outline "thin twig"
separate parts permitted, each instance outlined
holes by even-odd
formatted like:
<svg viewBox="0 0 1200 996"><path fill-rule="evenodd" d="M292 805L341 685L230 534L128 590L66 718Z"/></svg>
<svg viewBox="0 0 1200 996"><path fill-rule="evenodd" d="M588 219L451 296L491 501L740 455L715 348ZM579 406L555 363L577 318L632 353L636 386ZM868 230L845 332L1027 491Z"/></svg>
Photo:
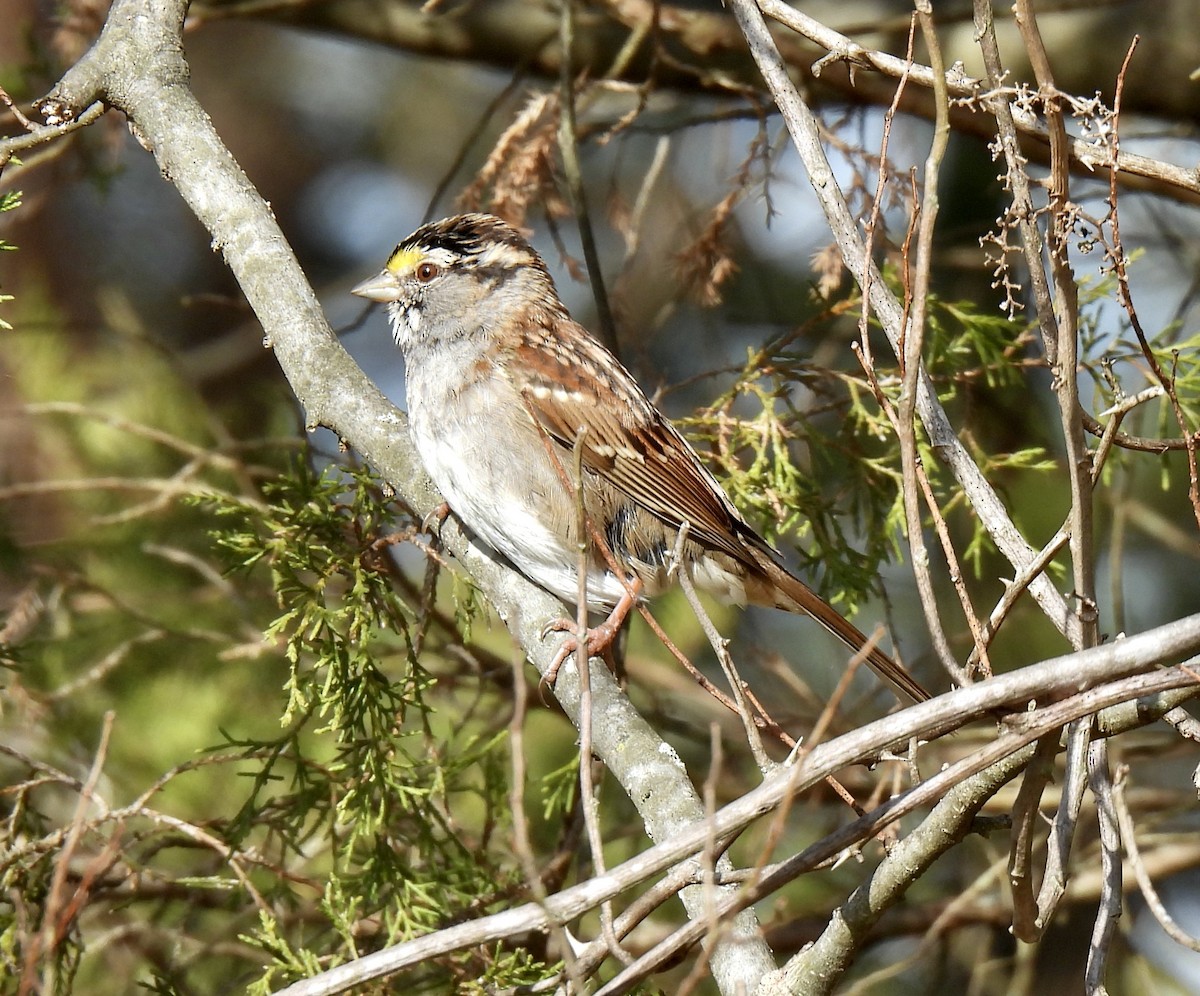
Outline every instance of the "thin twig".
<svg viewBox="0 0 1200 996"><path fill-rule="evenodd" d="M929 555L924 540L921 506L925 504L938 522L937 532L944 552L953 557L953 547L928 481L923 488L918 480L917 420L916 415L936 221L940 206L938 187L941 166L949 143L949 103L941 50L928 0L917 0L915 16L931 59L934 74L935 116L934 130L922 177L922 199L916 212L916 254L910 290L906 293L907 320L904 326L900 353L902 377L898 422L905 513L914 572L918 577L922 606L936 652L948 674L961 684L970 678L957 664L943 627L929 572ZM961 570L952 565L950 574L987 674L986 655L978 620L962 579ZM904 271L908 287L908 268ZM927 575L921 584L920 574Z"/></svg>
<svg viewBox="0 0 1200 996"><path fill-rule="evenodd" d="M614 355L618 355L618 345L613 317L605 285L588 209L585 186L579 157L575 110L575 85L572 55L574 47L574 8L576 0L560 0L560 29L561 67L560 78L561 108L559 142L565 176L579 232L581 246L597 312L597 337Z"/></svg>
<svg viewBox="0 0 1200 996"><path fill-rule="evenodd" d="M488 103L472 128L468 130L458 147L458 151L448 167L442 171L442 175L430 196L422 221L423 224L433 219L435 210L456 176L466 161L475 143L486 131L500 107L515 93L527 74L530 57L522 61L514 70L509 80Z"/></svg>
<svg viewBox="0 0 1200 996"><path fill-rule="evenodd" d="M67 699L83 688L101 680L127 659L131 651L140 646L160 641L168 634L163 629L150 629L123 641L111 650L99 661L82 673L46 693L46 700L50 702Z"/></svg>
<svg viewBox="0 0 1200 996"><path fill-rule="evenodd" d="M887 287L873 261L866 254L859 228L835 181L834 173L821 144L821 131L817 119L796 88L754 0L728 0L784 120L848 268L870 297L871 305L894 349L898 349L903 325L903 309ZM920 375L916 405L934 452L944 461L958 481L978 517L1002 553L1019 568L1036 554L1014 525L1001 499L976 465L950 423L926 375ZM1038 576L1029 589L1049 620L1063 632L1070 633L1078 624L1062 596L1048 578Z"/></svg>
<svg viewBox="0 0 1200 996"><path fill-rule="evenodd" d="M36 967L39 959L45 959L43 967L44 973L53 972L55 960L49 957L66 932L60 914L68 902L65 892L68 871L83 834L93 823L85 817L90 807L97 801L95 792L107 755L109 742L116 714L110 709L104 715L98 743L87 775L81 787L75 809L65 838L56 858L47 896L44 903L41 930L26 951L18 992L22 996L35 991L38 987ZM58 986L43 973L42 982L46 991L54 991Z"/></svg>
<svg viewBox="0 0 1200 996"><path fill-rule="evenodd" d="M1116 771L1111 798L1120 831L1121 841L1143 897L1155 918L1166 933L1177 943L1193 951L1200 952L1200 939L1184 931L1170 915L1158 894L1143 861L1136 840L1136 828L1124 796L1125 787L1129 770L1128 765L1120 765Z"/></svg>
<svg viewBox="0 0 1200 996"><path fill-rule="evenodd" d="M1039 741L1033 756L1025 769L1012 812L1013 829L1008 869L1008 875L1013 898L1013 934L1019 941L1032 942L1038 939L1037 908L1033 895L1033 879L1032 854L1035 834L1041 823L1040 802L1043 790L1052 778L1054 759L1060 749L1056 730Z"/></svg>
<svg viewBox="0 0 1200 996"><path fill-rule="evenodd" d="M701 602L692 580L689 565L684 561L682 552L691 524L684 522L677 537L673 567L677 581L714 652L725 674L737 706L737 712L746 734L748 745L760 771L765 774L778 766L765 752L753 711L748 704L744 693L746 687L728 650L729 641L720 634Z"/></svg>
<svg viewBox="0 0 1200 996"><path fill-rule="evenodd" d="M70 120L55 121L45 125L31 124L30 129L26 134L0 139L0 167L5 167L14 154L66 136L76 131L89 126L102 117L109 108L102 103L95 102Z"/></svg>
<svg viewBox="0 0 1200 996"><path fill-rule="evenodd" d="M7 106L10 112L20 125L28 131L32 131L37 127L25 114L4 88L0 85L0 102Z"/></svg>
<svg viewBox="0 0 1200 996"><path fill-rule="evenodd" d="M1099 834L1101 849L1102 891L1090 940L1084 978L1085 992L1090 996L1106 996L1104 977L1122 906L1122 878L1121 839L1112 799L1112 785L1108 768L1107 740L1096 740L1089 745L1088 756L1089 785L1096 800Z"/></svg>
<svg viewBox="0 0 1200 996"><path fill-rule="evenodd" d="M1004 592L984 624L983 635L985 642L990 642L1020 598L1028 588L1034 578L1041 576L1069 539L1069 528L1064 524L1033 558L1025 564L1020 574L1010 580L1006 580ZM968 664L975 664L975 650L968 659Z"/></svg>
<svg viewBox="0 0 1200 996"><path fill-rule="evenodd" d="M958 593L974 632L978 630L969 663L975 664L990 635L986 627L979 628L969 602L962 573L948 529L922 461L918 458L915 467L916 478L948 564L951 582ZM923 611L941 663L956 684L962 687L971 683L970 671L957 663L946 639L937 608L937 599L928 565L928 553L918 529L921 557L914 548L912 554L913 570ZM883 390L865 349L855 342L854 348L877 402L899 437L901 430L900 415ZM985 676L990 674L990 667L985 662L979 666Z"/></svg>
<svg viewBox="0 0 1200 996"><path fill-rule="evenodd" d="M1074 225L1074 207L1070 204L1067 131L1047 55L1030 0L1016 0L1016 21L1036 75L1051 141L1051 164L1048 198L1048 257L1054 296L1054 322L1045 322L1042 302L1038 302L1039 320L1046 342L1047 359L1053 371L1054 393L1059 405L1071 499L1069 519L1072 571L1079 626L1077 649L1092 646L1100 639L1095 587L1095 546L1093 536L1093 465L1084 434L1078 388L1078 290L1068 255L1068 241ZM1025 251L1029 266L1034 266L1032 245ZM1033 222L1019 226L1024 241ZM1009 162L1010 174L1023 171L1017 164ZM1037 267L1041 267L1041 243L1037 243Z"/></svg>
<svg viewBox="0 0 1200 996"><path fill-rule="evenodd" d="M1067 729L1065 772L1057 810L1047 841L1047 854L1042 884L1037 898L1037 915L1035 923L1039 936L1046 929L1067 889L1069 857L1087 785L1087 754L1091 739L1091 719L1085 718L1074 722Z"/></svg>
<svg viewBox="0 0 1200 996"><path fill-rule="evenodd" d="M1196 444L1197 432L1189 426L1175 387L1174 377L1165 372L1151 348L1134 305L1126 265L1126 258L1120 232L1120 221L1117 196L1117 169L1110 174L1109 208L1112 233L1111 259L1118 284L1118 297L1128 316L1142 353L1156 380L1166 393L1186 448L1189 478L1189 497L1197 524L1200 525L1200 468L1197 457ZM1135 35L1126 54L1118 75L1113 107L1113 122L1112 143L1115 157L1119 153L1120 143L1119 125L1125 76L1140 37Z"/></svg>
<svg viewBox="0 0 1200 996"><path fill-rule="evenodd" d="M585 503L583 458L587 435L587 425L578 428L572 451L573 491L574 511L578 541L577 559L576 654L580 691L580 750L579 769L581 806L595 874L602 875L606 872L602 837L598 820L598 803L593 775L593 709L588 639L588 583L590 563L588 520ZM625 964L633 959L621 947L613 928L613 912L610 900L600 904L601 930L612 954Z"/></svg>

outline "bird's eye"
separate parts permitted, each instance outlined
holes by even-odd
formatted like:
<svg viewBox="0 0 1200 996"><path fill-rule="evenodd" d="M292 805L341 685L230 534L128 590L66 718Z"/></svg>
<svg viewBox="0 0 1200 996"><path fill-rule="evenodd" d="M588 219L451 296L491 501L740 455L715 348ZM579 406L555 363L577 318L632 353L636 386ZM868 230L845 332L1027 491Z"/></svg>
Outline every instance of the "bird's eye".
<svg viewBox="0 0 1200 996"><path fill-rule="evenodd" d="M414 272L417 280L422 283L428 283L438 276L441 271L439 266L434 263L426 261L419 264Z"/></svg>

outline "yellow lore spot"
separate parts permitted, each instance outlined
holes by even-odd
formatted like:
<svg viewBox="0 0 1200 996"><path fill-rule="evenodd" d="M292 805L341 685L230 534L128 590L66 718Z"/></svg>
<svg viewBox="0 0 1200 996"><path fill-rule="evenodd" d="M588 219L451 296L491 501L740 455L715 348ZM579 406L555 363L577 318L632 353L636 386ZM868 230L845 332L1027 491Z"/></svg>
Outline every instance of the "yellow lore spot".
<svg viewBox="0 0 1200 996"><path fill-rule="evenodd" d="M412 248L401 248L396 250L387 262L386 269L393 274L400 275L410 271L426 256L420 249Z"/></svg>

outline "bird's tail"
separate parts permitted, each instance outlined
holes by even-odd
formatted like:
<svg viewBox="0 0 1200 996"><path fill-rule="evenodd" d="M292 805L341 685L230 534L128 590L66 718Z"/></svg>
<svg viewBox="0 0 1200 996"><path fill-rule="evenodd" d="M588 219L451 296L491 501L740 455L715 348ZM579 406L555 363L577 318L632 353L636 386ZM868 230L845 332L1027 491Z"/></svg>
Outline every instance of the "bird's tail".
<svg viewBox="0 0 1200 996"><path fill-rule="evenodd" d="M754 554L764 577L762 590L756 591L752 579L747 579L747 594L751 603L772 605L788 611L808 614L856 654L865 652L865 662L880 676L913 701L919 703L932 698L931 694L903 667L876 646L866 649L870 643L867 637L803 582L788 571L765 551L755 549Z"/></svg>

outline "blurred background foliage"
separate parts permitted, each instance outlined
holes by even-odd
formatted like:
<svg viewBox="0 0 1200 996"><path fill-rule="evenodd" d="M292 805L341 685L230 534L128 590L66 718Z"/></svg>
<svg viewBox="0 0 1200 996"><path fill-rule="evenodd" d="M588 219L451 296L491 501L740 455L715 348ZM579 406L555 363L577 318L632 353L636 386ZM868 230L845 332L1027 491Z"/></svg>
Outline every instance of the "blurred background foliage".
<svg viewBox="0 0 1200 996"><path fill-rule="evenodd" d="M114 114L69 140L34 151L1 175L0 268L0 744L4 856L0 860L0 991L34 978L44 992L255 992L397 939L503 906L524 895L524 872L512 846L509 722L516 683L532 682L508 639L462 578L426 559L422 526L324 432L310 434L235 284L182 202ZM634 4L579 3L574 71L591 82L579 110L583 168L623 360L707 454L739 504L841 607L889 621L904 659L940 688L904 555L894 439L854 351L858 306L778 118L769 114L729 18L712 2L680 5L706 39L641 41L622 64ZM347 346L390 397L403 404L402 369L380 315L363 318L348 292L407 231L467 200L520 209L576 318L598 327L555 146L558 10L535 0L382 5L343 1L263 8L238 2L194 4L186 39L194 89L245 172L271 205ZM1069 505L1048 375L1023 312L1008 318L979 244L1006 203L983 138L958 132L945 168L927 361L954 422L1035 546L1056 531ZM1183 165L1196 162L1200 51L1192 0L1048 4L1042 24L1062 89L1109 98L1130 35L1143 33L1126 85L1122 147ZM1114 452L1097 507L1104 632L1138 631L1197 609L1197 549L1184 456ZM1194 200L1160 188L1121 194L1135 299L1191 415L1197 394L1197 212ZM1013 948L1000 906L981 896L933 965L909 967L880 991L1049 991L1058 978L1076 979L1086 919L1069 920L1038 949ZM582 876L573 729L528 687L526 811L545 888ZM797 620L714 609L792 730L808 729L837 678L836 653ZM42 94L84 49L105 15L104 3L0 0L0 85L21 104ZM890 81L833 68L809 83L822 106L841 184L869 215ZM1148 383L1099 251L1080 242L1074 259L1085 286L1084 403L1093 414ZM636 625L627 647L633 694L698 772L707 770L710 722L736 743L737 730ZM446 958L409 979L411 991L461 991L538 979L557 957L539 936L523 946ZM889 924L861 971L896 960L951 897L1004 851L980 837L914 895L912 921ZM893 123L879 247L895 281L909 203L907 171L923 160L931 129L918 112ZM926 458L979 607L999 597L1007 568L928 454ZM771 923L777 951L803 944L858 875L851 869L790 888ZM809 15L901 55L910 7L898 0L804 5ZM1004 670L1066 649L1030 603L1000 636L991 659ZM1179 958L1157 967L1124 947L1129 992L1185 987ZM970 3L936 4L949 60L972 60ZM627 800L604 793L612 862L642 846ZM797 847L834 827L843 813L823 799L786 832ZM684 650L708 662L687 608L667 600L660 618ZM1178 434L1162 402L1135 410L1123 428L1147 436ZM835 726L887 707L865 677ZM719 793L736 797L754 775L739 753L726 761ZM1099 217L1108 182L1075 177L1072 197ZM1157 809L1163 839L1196 831L1194 811ZM496 175L493 148L523 113L531 122ZM879 390L896 397L896 369L881 339L874 350ZM965 624L947 622L956 651L970 649ZM847 783L865 795L873 783L865 771ZM820 54L795 47L798 72ZM946 584L947 621L960 619Z"/></svg>

